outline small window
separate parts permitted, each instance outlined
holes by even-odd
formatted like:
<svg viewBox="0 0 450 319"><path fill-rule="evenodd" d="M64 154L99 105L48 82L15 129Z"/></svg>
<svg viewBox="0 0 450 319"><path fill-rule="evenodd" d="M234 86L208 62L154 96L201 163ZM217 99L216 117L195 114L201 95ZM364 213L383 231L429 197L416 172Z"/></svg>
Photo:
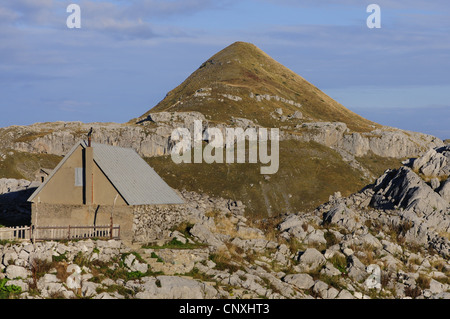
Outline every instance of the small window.
<svg viewBox="0 0 450 319"><path fill-rule="evenodd" d="M83 186L83 168L75 168L75 186Z"/></svg>

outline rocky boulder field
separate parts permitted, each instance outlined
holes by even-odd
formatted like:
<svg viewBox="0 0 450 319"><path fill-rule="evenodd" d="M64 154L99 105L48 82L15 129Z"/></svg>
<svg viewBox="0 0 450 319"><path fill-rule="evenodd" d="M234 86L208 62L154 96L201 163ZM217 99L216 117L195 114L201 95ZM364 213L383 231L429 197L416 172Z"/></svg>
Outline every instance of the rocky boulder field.
<svg viewBox="0 0 450 319"><path fill-rule="evenodd" d="M195 199L195 214L183 224L169 233L167 238L157 243L140 245L114 241L87 240L64 242L13 243L3 242L0 248L0 292L4 298L31 298L156 299L275 298L367 299L372 298L450 298L450 274L448 228L437 233L425 215L411 221L404 210L384 210L369 208L366 204L372 201L376 193L371 189L344 199L337 194L315 211L256 221L248 220L243 214L244 207L238 203L226 206L216 204L230 201L189 193L189 198ZM419 231L426 240L413 240Z"/></svg>
<svg viewBox="0 0 450 319"><path fill-rule="evenodd" d="M190 192L181 192L193 213L181 224L156 243L126 243L121 241L81 240L83 241L23 243L3 242L0 247L0 294L5 298L20 298L173 299L258 298L281 299L307 298L336 299L403 298L434 299L450 299L450 241L449 202L447 198L449 146L434 150L396 170L388 170L375 183L348 197L343 197L337 192L324 204L312 211L254 220L244 217L245 208L243 203ZM425 174L429 165L434 165L432 176Z"/></svg>

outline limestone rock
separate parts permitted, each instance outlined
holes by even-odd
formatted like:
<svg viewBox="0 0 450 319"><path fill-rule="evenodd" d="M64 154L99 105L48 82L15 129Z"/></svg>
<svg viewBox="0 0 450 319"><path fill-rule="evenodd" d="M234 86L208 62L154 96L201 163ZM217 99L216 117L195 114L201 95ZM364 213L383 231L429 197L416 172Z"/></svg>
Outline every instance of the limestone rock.
<svg viewBox="0 0 450 319"><path fill-rule="evenodd" d="M365 265L354 255L353 255L349 257L349 261L348 274L351 278L358 282L363 280L369 275L367 274Z"/></svg>
<svg viewBox="0 0 450 319"><path fill-rule="evenodd" d="M355 299L355 298L348 290L344 289L345 290L341 290L336 298L337 299Z"/></svg>
<svg viewBox="0 0 450 319"><path fill-rule="evenodd" d="M197 238L202 242L212 246L216 248L219 248L224 247L224 243L219 240L208 228L202 225L198 224L196 224L190 230L191 235Z"/></svg>
<svg viewBox="0 0 450 319"><path fill-rule="evenodd" d="M431 149L423 155L413 161L412 165L412 169L419 172L428 177L433 177L448 176L450 173L450 147L446 146L441 148L437 150L435 149Z"/></svg>
<svg viewBox="0 0 450 319"><path fill-rule="evenodd" d="M450 202L450 178L448 178L441 186L440 190L439 188L439 193L442 198L448 202Z"/></svg>
<svg viewBox="0 0 450 319"><path fill-rule="evenodd" d="M66 280L66 284L69 289L77 289L81 288L81 274L82 270L81 269L78 265L72 264L68 266L66 271L71 274Z"/></svg>
<svg viewBox="0 0 450 319"><path fill-rule="evenodd" d="M349 208L343 203L339 203L334 206L326 213L324 214L323 218L323 222L326 223L336 224L344 227L350 230L353 230L358 227L357 214L353 210Z"/></svg>
<svg viewBox="0 0 450 319"><path fill-rule="evenodd" d="M6 276L6 278L11 279L21 278L24 279L31 275L31 272L27 269L26 268L14 265L10 265L6 267L6 272L5 270Z"/></svg>
<svg viewBox="0 0 450 319"><path fill-rule="evenodd" d="M402 167L398 170L389 170L381 177L377 181L374 189L377 193L374 197L371 204L375 207L387 209L392 208L395 206L402 207L408 210L412 210L423 213L430 213L434 211L440 211L447 208L448 203L417 175L409 167Z"/></svg>
<svg viewBox="0 0 450 319"><path fill-rule="evenodd" d="M326 244L327 242L324 236L324 231L323 231L319 229L317 230L316 230L307 235L305 239L304 240L305 243L310 244Z"/></svg>
<svg viewBox="0 0 450 319"><path fill-rule="evenodd" d="M308 248L298 257L299 265L300 267L305 270L311 270L316 269L320 266L326 263L326 259L325 258L317 249L313 248Z"/></svg>
<svg viewBox="0 0 450 319"><path fill-rule="evenodd" d="M134 254L130 254L125 258L124 263L130 270L130 271L134 271L138 272L145 273L148 271L148 265L144 263L138 261L135 255Z"/></svg>
<svg viewBox="0 0 450 319"><path fill-rule="evenodd" d="M328 299L328 285L324 282L320 280L317 280L314 285L313 288L313 292L314 292L322 298L324 299Z"/></svg>
<svg viewBox="0 0 450 319"><path fill-rule="evenodd" d="M300 289L310 289L314 284L315 283L313 279L310 275L306 274L289 274L291 275L286 275L283 279L285 282L291 284Z"/></svg>
<svg viewBox="0 0 450 319"><path fill-rule="evenodd" d="M158 276L149 290L147 287L143 292L137 294L137 298L142 299L151 299L155 298L162 299L208 299L214 297L218 292L212 287L194 280L175 276Z"/></svg>

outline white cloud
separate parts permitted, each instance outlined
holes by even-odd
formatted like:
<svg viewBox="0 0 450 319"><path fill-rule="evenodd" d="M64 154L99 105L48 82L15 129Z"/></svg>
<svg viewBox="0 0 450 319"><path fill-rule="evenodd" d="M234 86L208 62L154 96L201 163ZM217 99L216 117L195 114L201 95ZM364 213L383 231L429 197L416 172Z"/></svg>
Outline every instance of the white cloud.
<svg viewBox="0 0 450 319"><path fill-rule="evenodd" d="M9 8L0 6L0 25L5 24L9 24L13 22L18 19L19 15L16 11L12 10Z"/></svg>
<svg viewBox="0 0 450 319"><path fill-rule="evenodd" d="M16 0L12 1L5 1L0 7L1 8L14 12L15 16L14 22L18 22L26 26L50 26L55 24L58 20L59 12L63 13L64 3L52 0Z"/></svg>
<svg viewBox="0 0 450 319"><path fill-rule="evenodd" d="M133 0L124 12L128 15L134 16L151 17L166 17L174 15L179 15L184 16L217 7L223 1L201 0L177 0L173 1L151 0Z"/></svg>

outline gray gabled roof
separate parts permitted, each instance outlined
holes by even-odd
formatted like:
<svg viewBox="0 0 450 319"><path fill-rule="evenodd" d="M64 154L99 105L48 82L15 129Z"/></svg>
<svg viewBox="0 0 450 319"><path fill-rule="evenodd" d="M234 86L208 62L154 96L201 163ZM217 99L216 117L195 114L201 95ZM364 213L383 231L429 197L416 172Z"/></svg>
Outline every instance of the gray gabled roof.
<svg viewBox="0 0 450 319"><path fill-rule="evenodd" d="M94 154L94 160L107 177L116 188L129 205L164 204L182 204L183 200L179 197L173 189L168 186L165 182L133 149L111 146L102 144L92 143Z"/></svg>
<svg viewBox="0 0 450 319"><path fill-rule="evenodd" d="M92 143L94 160L98 166L124 199L130 205L144 205L167 204L183 204L184 202L178 195L133 149L113 146L102 144ZM61 162L55 169L44 184L41 185L30 198L29 201L33 199L62 164ZM80 145L85 148L88 145L83 141L76 145L69 153L63 161Z"/></svg>

